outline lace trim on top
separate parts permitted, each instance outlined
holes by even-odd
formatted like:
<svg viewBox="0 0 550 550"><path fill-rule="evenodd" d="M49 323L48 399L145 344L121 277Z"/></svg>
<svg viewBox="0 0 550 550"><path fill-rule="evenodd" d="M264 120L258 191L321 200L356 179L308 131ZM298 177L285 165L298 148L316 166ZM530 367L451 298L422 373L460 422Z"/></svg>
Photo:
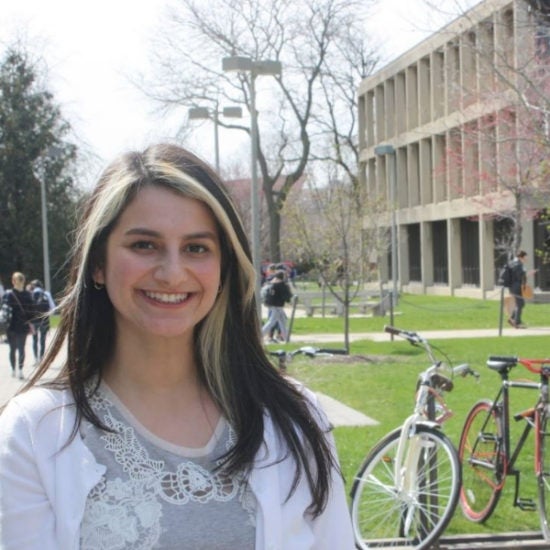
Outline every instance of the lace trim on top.
<svg viewBox="0 0 550 550"><path fill-rule="evenodd" d="M88 496L84 517L81 527L81 550L146 550L156 546L162 534L161 520L167 509L166 504L179 506L191 503L227 502L235 499L247 519L246 524L254 526L256 502L243 474L230 476L222 470L214 470L182 457L185 448L167 442L153 435L141 425L125 407L120 407L120 402L109 389L104 386L89 399L93 409L113 433L102 432L99 438L126 475L122 478L117 476L117 472L108 473L92 490ZM137 431L156 445L158 440L163 443L160 448L169 452L177 451L177 468L173 471L169 470L165 461L153 459L136 435ZM229 450L235 444L235 433L227 422L221 420L208 444L202 450L190 449L194 452L200 451L202 456L206 458L205 449L213 450L227 427L224 449ZM127 414L129 425L117 419L113 414L114 405L126 421ZM208 462L214 466L220 465L220 460ZM96 429L89 424L85 429Z"/></svg>

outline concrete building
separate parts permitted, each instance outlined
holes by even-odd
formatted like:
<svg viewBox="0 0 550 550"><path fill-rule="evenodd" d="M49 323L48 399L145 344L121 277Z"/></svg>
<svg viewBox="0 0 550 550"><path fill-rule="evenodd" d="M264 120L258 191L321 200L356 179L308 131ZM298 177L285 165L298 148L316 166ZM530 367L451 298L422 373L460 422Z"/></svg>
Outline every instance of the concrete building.
<svg viewBox="0 0 550 550"><path fill-rule="evenodd" d="M522 139L535 126L548 125L550 85L541 101L536 102L534 85L526 83L536 74L538 88L546 85L540 69L548 64L548 18L543 0L485 0L457 19L362 82L359 88L360 175L370 197L386 197L391 209L386 221L395 228L397 245L397 280L401 291L487 298L498 292L497 277L508 251L511 219L522 216L521 248L529 253L528 267L540 269L530 282L543 291L550 291L550 270L535 253L550 241L546 221L541 217L548 185L544 173L549 142ZM392 280L390 252L381 261L382 278ZM529 98L529 123L525 115L525 98ZM365 225L370 223L366 212Z"/></svg>

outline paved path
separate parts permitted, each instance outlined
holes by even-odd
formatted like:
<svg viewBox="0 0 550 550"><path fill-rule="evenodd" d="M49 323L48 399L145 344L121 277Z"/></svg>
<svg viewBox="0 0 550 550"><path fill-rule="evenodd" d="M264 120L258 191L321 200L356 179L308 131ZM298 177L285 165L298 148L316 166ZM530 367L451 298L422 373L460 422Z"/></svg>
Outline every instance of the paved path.
<svg viewBox="0 0 550 550"><path fill-rule="evenodd" d="M476 338L499 337L498 327L494 329L443 330L425 331L419 331L420 335L428 340L439 339L468 338ZM343 342L343 335L341 334L320 334L300 335L292 334L290 343L303 344L308 343ZM523 329L516 329L509 327L502 329L502 337L541 336L550 336L550 327L535 327ZM354 333L350 334L350 341L355 342L360 340L383 341L390 341L392 337L388 334L383 332L371 332L369 333ZM397 335L394 339L400 339Z"/></svg>
<svg viewBox="0 0 550 550"><path fill-rule="evenodd" d="M13 378L11 374L11 369L9 361L9 345L2 339L0 342L0 405L5 404L10 397L26 382L17 378ZM26 355L23 373L26 378L34 371L34 358L32 350L32 337L28 336L26 344ZM52 370L52 376L56 374L61 365L62 359L58 359Z"/></svg>

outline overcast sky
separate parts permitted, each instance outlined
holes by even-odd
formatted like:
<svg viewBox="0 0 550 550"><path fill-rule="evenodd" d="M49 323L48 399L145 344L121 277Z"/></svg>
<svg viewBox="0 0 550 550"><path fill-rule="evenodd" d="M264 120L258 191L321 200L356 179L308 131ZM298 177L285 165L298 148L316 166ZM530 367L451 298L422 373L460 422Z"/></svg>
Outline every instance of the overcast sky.
<svg viewBox="0 0 550 550"><path fill-rule="evenodd" d="M147 47L152 31L158 26L165 4L163 0L96 0L89 2L74 0L2 0L0 10L0 42L6 44L23 31L28 42L47 59L50 72L50 83L65 115L73 125L77 133L103 161L109 160L119 152L174 135L176 120L164 121L153 111L153 107L128 82L124 75L144 68L148 62ZM427 15L423 7L426 0L380 0L371 19L370 28L385 46L388 57L396 56L420 41L434 27L433 19ZM195 151L213 162L213 131L203 126L194 143ZM458 0L441 0L453 5ZM186 113L182 110L182 120Z"/></svg>

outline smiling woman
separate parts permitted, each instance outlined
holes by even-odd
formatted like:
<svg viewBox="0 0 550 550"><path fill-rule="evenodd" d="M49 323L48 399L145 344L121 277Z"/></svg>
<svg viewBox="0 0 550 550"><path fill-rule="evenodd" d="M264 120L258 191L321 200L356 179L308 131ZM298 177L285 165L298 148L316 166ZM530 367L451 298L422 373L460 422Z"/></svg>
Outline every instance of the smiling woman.
<svg viewBox="0 0 550 550"><path fill-rule="evenodd" d="M60 309L61 321L55 339L34 376L0 415L0 548L83 549L111 548L130 549L174 548L215 549L353 549L353 542L346 500L329 426L312 393L292 382L272 366L263 348L254 295L255 275L243 226L217 175L191 153L173 145L156 145L141 153L125 154L106 169L86 204L74 248L70 278ZM54 381L42 380L66 344L66 362Z"/></svg>
<svg viewBox="0 0 550 550"><path fill-rule="evenodd" d="M129 338L132 348L134 340L166 346L166 341L157 337L179 337L178 344L192 342L193 328L212 310L220 285L220 246L215 218L203 202L183 196L170 189L151 185L141 190L122 213L107 242L104 266L97 266L93 280L105 286L114 309L120 345L124 338Z"/></svg>

